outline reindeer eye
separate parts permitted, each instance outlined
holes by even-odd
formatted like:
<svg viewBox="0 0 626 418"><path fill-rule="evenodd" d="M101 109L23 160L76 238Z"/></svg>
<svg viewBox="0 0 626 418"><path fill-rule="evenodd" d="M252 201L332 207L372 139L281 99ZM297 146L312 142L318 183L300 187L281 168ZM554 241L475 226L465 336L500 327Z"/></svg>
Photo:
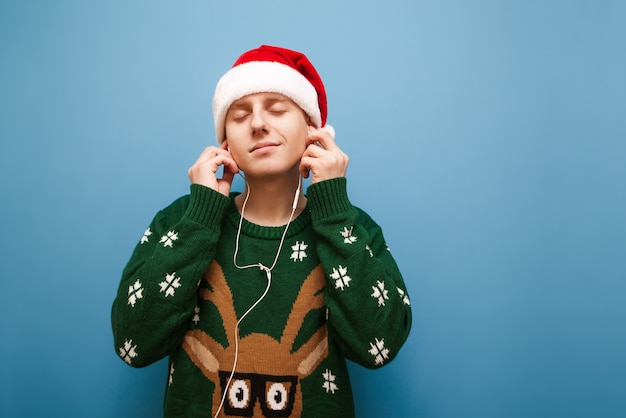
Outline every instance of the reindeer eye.
<svg viewBox="0 0 626 418"><path fill-rule="evenodd" d="M269 388L267 392L266 400L269 408L275 411L280 411L284 410L287 405L288 399L288 392L283 383L273 383Z"/></svg>
<svg viewBox="0 0 626 418"><path fill-rule="evenodd" d="M230 387L228 392L230 405L234 408L242 409L247 407L250 401L250 388L245 380L235 380Z"/></svg>

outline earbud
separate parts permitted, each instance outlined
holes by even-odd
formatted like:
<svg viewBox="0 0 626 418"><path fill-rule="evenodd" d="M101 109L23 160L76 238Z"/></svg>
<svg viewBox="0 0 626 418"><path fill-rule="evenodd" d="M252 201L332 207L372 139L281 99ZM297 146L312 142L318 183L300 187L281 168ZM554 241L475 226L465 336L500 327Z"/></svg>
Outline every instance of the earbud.
<svg viewBox="0 0 626 418"><path fill-rule="evenodd" d="M296 190L292 207L293 210L295 210L299 201L299 197L302 183L302 177L300 177L299 180L298 186Z"/></svg>

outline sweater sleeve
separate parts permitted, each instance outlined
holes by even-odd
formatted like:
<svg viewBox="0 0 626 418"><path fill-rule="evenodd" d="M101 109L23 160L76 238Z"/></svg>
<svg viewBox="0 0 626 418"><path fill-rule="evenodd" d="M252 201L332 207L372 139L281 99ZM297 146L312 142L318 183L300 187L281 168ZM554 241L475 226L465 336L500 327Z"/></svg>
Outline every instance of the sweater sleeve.
<svg viewBox="0 0 626 418"><path fill-rule="evenodd" d="M180 343L197 303L197 288L203 274L214 256L222 219L229 200L219 193L200 185L191 185L191 194L179 199L156 215L135 249L122 274L122 278L112 308L112 324L115 348L119 356L132 367L144 367L170 354Z"/></svg>
<svg viewBox="0 0 626 418"><path fill-rule="evenodd" d="M337 178L310 185L307 191L307 196L311 209L313 225L318 236L318 254L323 265L327 280L325 299L328 311L328 330L339 344L347 358L368 368L376 368L385 365L395 357L408 336L412 319L410 303L406 287L398 267L387 246L380 227L364 212L351 204L347 195L345 178Z"/></svg>

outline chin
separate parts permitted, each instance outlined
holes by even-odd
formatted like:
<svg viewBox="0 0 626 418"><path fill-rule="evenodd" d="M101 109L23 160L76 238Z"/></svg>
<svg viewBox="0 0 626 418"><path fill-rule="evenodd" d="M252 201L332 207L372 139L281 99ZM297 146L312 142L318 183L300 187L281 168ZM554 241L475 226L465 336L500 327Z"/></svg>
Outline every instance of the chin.
<svg viewBox="0 0 626 418"><path fill-rule="evenodd" d="M300 161L299 160L293 165L276 164L276 162L268 161L262 163L258 163L253 169L243 170L246 175L252 177L261 179L272 180L282 177L289 177L293 176L295 177L299 176L299 165Z"/></svg>

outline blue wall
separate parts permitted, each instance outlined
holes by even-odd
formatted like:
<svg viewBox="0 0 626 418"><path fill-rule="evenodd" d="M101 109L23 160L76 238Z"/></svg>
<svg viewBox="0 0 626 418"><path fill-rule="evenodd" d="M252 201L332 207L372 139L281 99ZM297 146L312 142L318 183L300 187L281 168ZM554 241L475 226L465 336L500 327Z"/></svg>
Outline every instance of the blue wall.
<svg viewBox="0 0 626 418"><path fill-rule="evenodd" d="M0 417L158 417L167 373L164 362L139 370L128 368L114 354L108 314L124 263L154 212L188 190L186 170L206 144L214 144L210 102L215 83L240 52L267 42L305 51L325 79L330 100L329 121L337 130L337 140L350 156L349 183L352 202L366 209L382 225L411 293L415 327L401 355L387 367L375 372L352 367L360 417L485 418L520 417L626 417L626 3L622 1L410 1L226 2L192 1L88 2L78 1L5 1L0 4L0 275L0 320L1 332Z"/></svg>

